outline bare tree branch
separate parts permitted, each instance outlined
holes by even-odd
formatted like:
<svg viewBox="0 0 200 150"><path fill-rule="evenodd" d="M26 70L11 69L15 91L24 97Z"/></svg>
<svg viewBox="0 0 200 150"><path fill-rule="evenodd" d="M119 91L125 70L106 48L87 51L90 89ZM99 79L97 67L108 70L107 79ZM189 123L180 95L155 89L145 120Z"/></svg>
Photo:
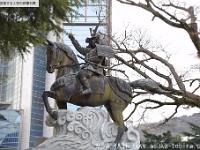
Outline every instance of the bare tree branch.
<svg viewBox="0 0 200 150"><path fill-rule="evenodd" d="M131 32L126 28L122 34L117 37L111 36L107 36L112 42L113 49L116 51L114 56L115 60L110 68L124 67L124 64L128 68L134 72L130 74L139 77L143 77L143 79L139 79L128 83L133 89L133 101L134 107L132 111L129 115L125 120L126 121L137 111L142 108L144 109L142 116L143 118L147 110L151 111L168 106L174 106L177 108L166 118L164 122L165 122L172 118L177 112L179 107L181 106L196 107L200 108L200 96L196 94L200 87L200 82L198 86L196 86L191 93L187 86L189 82L192 85L196 81L200 81L197 79L189 79L183 80L183 73L179 74L175 68L173 64L170 63L171 54L164 54L168 52L163 47L156 44L150 45L152 42L152 38L147 38L142 30L137 31L139 32ZM118 1L132 5L132 4L141 6L150 7L148 10L155 9L169 15L171 19L168 20L172 22L176 19L176 24L183 25L176 17L174 18L167 12L163 9L157 6L150 0L146 0L146 4L136 3L131 0L118 0ZM162 93L162 98L157 100L154 96L161 95ZM129 73L126 74L128 78L130 71L128 71ZM151 94L151 98L147 97ZM143 100L137 100L141 98Z"/></svg>
<svg viewBox="0 0 200 150"><path fill-rule="evenodd" d="M197 20L197 19L194 13L194 7L192 6L185 8L180 6L176 6L176 5L170 2L169 4L163 4L164 7L169 6L173 7L174 9L178 9L188 13L189 15L190 16L184 19L183 18L179 19L173 14L172 14L165 10L161 7L157 6L153 1L154 0L146 0L146 4L144 3L139 2L139 3L134 2L134 0L116 0L119 2L123 4L134 6L141 8L153 14L155 19L155 17L159 18L169 25L173 27L180 28L184 29L188 34L194 45L195 46L199 56L200 56L200 39L198 35L199 34L198 30L198 26L196 22ZM186 22L189 18L191 20L190 23L186 23ZM166 16L162 15L163 12Z"/></svg>
<svg viewBox="0 0 200 150"><path fill-rule="evenodd" d="M172 113L169 117L165 118L165 120L158 126L161 126L165 124L167 122L176 115L174 114L177 114L178 110L178 109L180 106L181 105L177 105L173 114Z"/></svg>
<svg viewBox="0 0 200 150"><path fill-rule="evenodd" d="M175 79L179 87L182 91L185 91L185 87L183 83L176 72L174 66L167 61L157 55L156 55L148 50L147 50L143 48L142 48L139 50L137 51L143 52L147 54L152 58L158 60L167 66L171 72ZM168 82L170 87L172 87L172 83L171 79L165 76L165 78L165 80L166 78ZM164 76L162 76L160 77L164 77Z"/></svg>

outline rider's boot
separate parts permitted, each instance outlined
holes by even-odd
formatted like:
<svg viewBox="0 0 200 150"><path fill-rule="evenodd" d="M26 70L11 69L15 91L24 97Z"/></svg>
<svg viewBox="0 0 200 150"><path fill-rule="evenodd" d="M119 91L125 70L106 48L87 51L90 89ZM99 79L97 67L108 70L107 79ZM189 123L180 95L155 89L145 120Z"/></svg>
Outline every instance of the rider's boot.
<svg viewBox="0 0 200 150"><path fill-rule="evenodd" d="M92 93L92 91L89 86L89 83L86 77L82 78L81 77L80 81L83 87L82 92L81 90L82 95L84 95Z"/></svg>

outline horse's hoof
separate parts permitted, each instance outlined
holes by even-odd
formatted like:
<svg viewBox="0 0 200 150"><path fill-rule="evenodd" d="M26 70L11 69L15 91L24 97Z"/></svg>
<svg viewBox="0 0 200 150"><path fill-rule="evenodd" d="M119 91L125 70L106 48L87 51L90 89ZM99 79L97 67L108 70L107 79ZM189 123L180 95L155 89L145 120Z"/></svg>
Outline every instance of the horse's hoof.
<svg viewBox="0 0 200 150"><path fill-rule="evenodd" d="M128 130L128 129L125 125L125 132L129 131Z"/></svg>
<svg viewBox="0 0 200 150"><path fill-rule="evenodd" d="M52 111L52 118L56 120L57 120L58 116L58 112L56 111Z"/></svg>

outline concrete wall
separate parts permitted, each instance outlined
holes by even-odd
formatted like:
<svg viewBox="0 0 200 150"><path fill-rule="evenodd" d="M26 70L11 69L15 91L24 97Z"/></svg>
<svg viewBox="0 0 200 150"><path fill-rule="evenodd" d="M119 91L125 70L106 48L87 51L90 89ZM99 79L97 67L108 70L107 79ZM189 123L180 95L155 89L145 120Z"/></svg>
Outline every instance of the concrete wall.
<svg viewBox="0 0 200 150"><path fill-rule="evenodd" d="M33 74L33 56L34 48L32 47L30 51L31 51L31 54L29 54L25 55L24 62L22 66L22 91L21 108L23 113L22 114L21 139L20 143L21 145L20 150L25 150L23 149L29 148L30 127L31 119L31 112L32 88L33 80L32 82Z"/></svg>

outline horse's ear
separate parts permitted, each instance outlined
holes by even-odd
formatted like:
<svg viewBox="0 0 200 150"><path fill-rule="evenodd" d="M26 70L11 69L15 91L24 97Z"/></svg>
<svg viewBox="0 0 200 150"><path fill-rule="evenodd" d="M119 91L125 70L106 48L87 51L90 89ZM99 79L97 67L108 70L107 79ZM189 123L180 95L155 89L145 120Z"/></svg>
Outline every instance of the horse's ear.
<svg viewBox="0 0 200 150"><path fill-rule="evenodd" d="M47 39L47 41L48 45L53 46L55 44Z"/></svg>
<svg viewBox="0 0 200 150"><path fill-rule="evenodd" d="M47 41L43 41L44 46L45 45L48 45L48 42Z"/></svg>

